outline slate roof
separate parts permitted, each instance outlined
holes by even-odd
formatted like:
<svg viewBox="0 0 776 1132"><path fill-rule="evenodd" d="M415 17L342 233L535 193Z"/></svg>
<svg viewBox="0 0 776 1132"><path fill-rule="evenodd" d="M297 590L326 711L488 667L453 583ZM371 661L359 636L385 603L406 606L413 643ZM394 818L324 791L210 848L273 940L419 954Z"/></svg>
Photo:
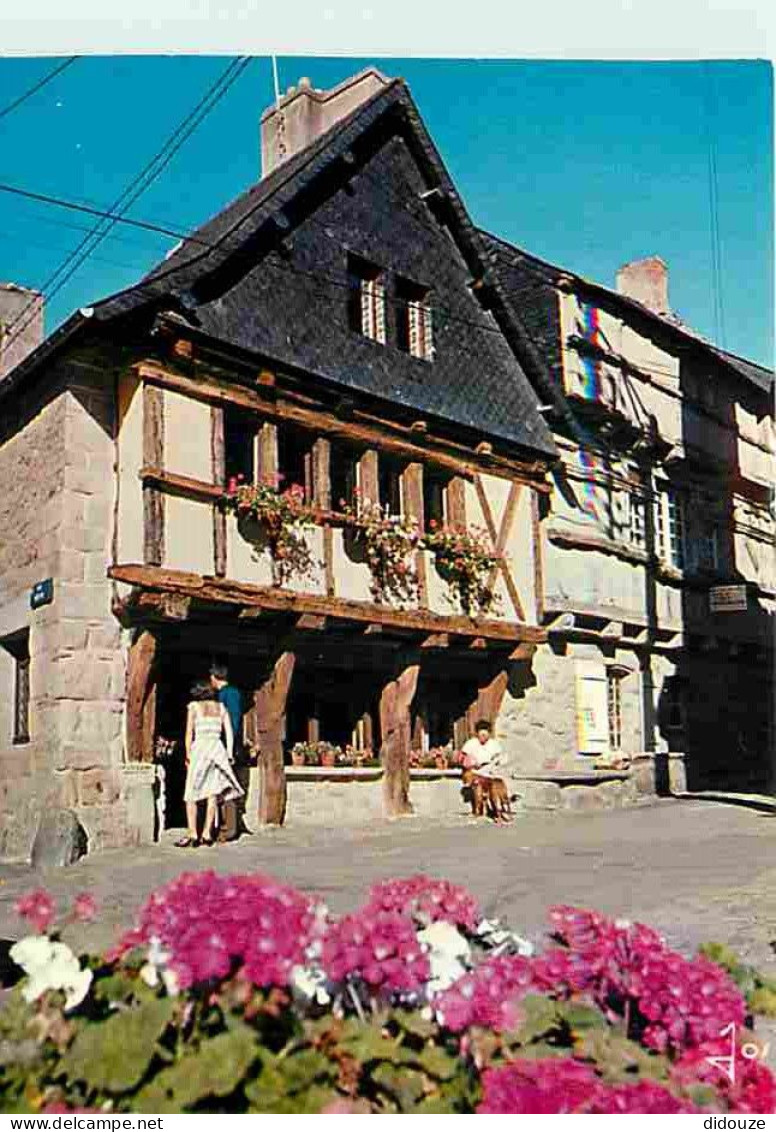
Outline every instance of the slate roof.
<svg viewBox="0 0 776 1132"><path fill-rule="evenodd" d="M290 351L276 345L268 354L277 360L302 366L318 376L452 422L550 456L557 452L550 432L538 409L537 384L543 400L554 399L558 415L574 422L565 401L493 274L488 277L490 264L486 246L473 225L420 118L403 80L394 80L383 89L307 147L286 161L192 234L137 285L108 298L93 309L99 320L127 313L143 303L173 300L213 337L231 340L217 313L202 301L212 280L236 258L249 256L262 232L281 235L289 229L288 215L297 199L371 128L393 113L405 116L415 140L415 158L424 164L430 180L442 190L450 227L474 277L487 278L488 304L508 344L493 341L490 351L500 355L498 366L480 366L473 381L470 367L461 367L455 377L442 379L436 364L428 367L424 382L402 380L400 373L391 374L390 390L364 366L328 367L323 353L310 347ZM503 372L507 353L510 359L508 381ZM472 335L471 353L481 348Z"/></svg>
<svg viewBox="0 0 776 1132"><path fill-rule="evenodd" d="M511 298L522 307L524 318L556 381L562 382L561 337L557 290L562 280L580 294L601 302L609 309L617 310L685 349L689 347L723 365L764 393L773 393L774 371L721 349L675 318L658 315L640 302L539 258L508 242L483 231L482 236L495 257L496 270Z"/></svg>

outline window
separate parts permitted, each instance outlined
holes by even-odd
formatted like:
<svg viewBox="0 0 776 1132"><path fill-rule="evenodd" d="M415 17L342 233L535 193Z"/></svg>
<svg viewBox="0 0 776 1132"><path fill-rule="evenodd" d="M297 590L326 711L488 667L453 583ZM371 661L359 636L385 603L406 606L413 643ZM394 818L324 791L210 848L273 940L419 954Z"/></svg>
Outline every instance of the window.
<svg viewBox="0 0 776 1132"><path fill-rule="evenodd" d="M354 507L356 499L355 492L358 480L358 465L360 454L357 450L338 443L332 442L330 450L330 472L331 506L333 511L341 511L345 506Z"/></svg>
<svg viewBox="0 0 776 1132"><path fill-rule="evenodd" d="M378 469L378 487L380 507L392 515L399 515L403 514L402 479L404 468L403 463L381 454L379 458Z"/></svg>
<svg viewBox="0 0 776 1132"><path fill-rule="evenodd" d="M699 520L696 525L696 529L692 549L693 564L697 570L717 571L719 567L719 556L718 531L715 524L707 520Z"/></svg>
<svg viewBox="0 0 776 1132"><path fill-rule="evenodd" d="M643 497L631 494L629 498L629 522L628 533L630 545L643 551L646 547L646 515L645 502Z"/></svg>
<svg viewBox="0 0 776 1132"><path fill-rule="evenodd" d="M428 529L432 521L439 526L445 525L447 517L447 506L446 491L449 479L427 468L423 469L423 503L424 525Z"/></svg>
<svg viewBox="0 0 776 1132"><path fill-rule="evenodd" d="M13 659L13 707L12 740L15 744L30 742L30 667L29 632L26 630L3 640L2 645Z"/></svg>
<svg viewBox="0 0 776 1132"><path fill-rule="evenodd" d="M397 346L414 357L430 361L434 355L432 317L432 312L428 302L428 289L397 277L396 284L396 312Z"/></svg>
<svg viewBox="0 0 776 1132"><path fill-rule="evenodd" d="M364 336L382 344L386 343L385 289L380 268L356 257L350 256L348 262L348 267L350 294L350 307L349 318L351 329Z"/></svg>
<svg viewBox="0 0 776 1132"><path fill-rule="evenodd" d="M684 547L684 505L682 497L671 487L662 487L656 493L654 502L655 550L658 558L669 565L680 569L684 567L685 556Z"/></svg>
<svg viewBox="0 0 776 1132"><path fill-rule="evenodd" d="M609 747L613 751L620 751L622 742L622 688L623 672L613 668L606 668L608 732Z"/></svg>
<svg viewBox="0 0 776 1132"><path fill-rule="evenodd" d="M664 679L659 705L659 709L661 716L662 729L674 731L681 729L684 723L683 712L683 698L681 682L679 676L669 676Z"/></svg>
<svg viewBox="0 0 776 1132"><path fill-rule="evenodd" d="M313 439L311 434L289 425L283 425L278 428L278 468L280 489L284 490L295 485L301 486L304 490L306 502L311 502L313 497L312 453Z"/></svg>
<svg viewBox="0 0 776 1132"><path fill-rule="evenodd" d="M253 483L255 478L255 441L258 425L255 417L244 411L226 406L224 413L225 470L227 483L232 479L240 477L247 483Z"/></svg>

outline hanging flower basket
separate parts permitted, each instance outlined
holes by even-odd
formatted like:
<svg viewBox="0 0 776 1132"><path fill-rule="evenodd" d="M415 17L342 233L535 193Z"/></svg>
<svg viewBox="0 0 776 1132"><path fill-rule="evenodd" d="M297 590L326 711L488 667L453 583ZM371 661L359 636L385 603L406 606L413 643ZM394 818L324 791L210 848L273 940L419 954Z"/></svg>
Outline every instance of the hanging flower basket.
<svg viewBox="0 0 776 1132"><path fill-rule="evenodd" d="M344 513L358 540L362 542L372 578L370 586L372 595L377 603L391 602L403 607L416 603L419 595L419 583L413 555L420 546L420 531L416 520L410 517L392 514L388 510L368 500L361 500L357 494L357 502L354 508L345 506Z"/></svg>
<svg viewBox="0 0 776 1132"><path fill-rule="evenodd" d="M304 530L314 525L314 511L305 501L304 489L296 483L281 491L279 486L282 476L269 474L256 483L244 483L241 477L230 479L226 494L226 508L235 513L246 536L257 544L262 536L271 554L275 584L282 585L294 574L303 576L310 573L315 565L304 534ZM250 522L258 524L261 533L250 531Z"/></svg>
<svg viewBox="0 0 776 1132"><path fill-rule="evenodd" d="M468 616L483 615L493 610L497 603L497 597L490 583L491 575L499 560L498 556L491 550L486 532L475 528L466 528L455 526L440 526L432 520L423 539L423 546L434 554L436 569L460 604L462 611Z"/></svg>

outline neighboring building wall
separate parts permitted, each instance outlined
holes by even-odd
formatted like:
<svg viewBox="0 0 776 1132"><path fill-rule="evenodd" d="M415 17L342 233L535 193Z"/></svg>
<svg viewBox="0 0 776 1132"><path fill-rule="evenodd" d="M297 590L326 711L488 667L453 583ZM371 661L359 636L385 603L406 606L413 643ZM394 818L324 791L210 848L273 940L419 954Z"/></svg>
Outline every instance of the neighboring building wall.
<svg viewBox="0 0 776 1132"><path fill-rule="evenodd" d="M54 773L59 746L55 703L51 695L50 676L57 652L57 605L49 605L33 612L30 608L30 588L37 582L59 574L65 458L66 397L62 392L31 410L16 432L0 441L0 645L16 634L29 631L30 664L30 742L13 744L15 663L10 651L0 646L0 857L26 857L35 823L41 808L59 801L60 785Z"/></svg>
<svg viewBox="0 0 776 1132"><path fill-rule="evenodd" d="M0 448L3 511L0 517L0 637L30 625L31 743L9 746L8 707L0 710L3 813L0 852L4 857L27 857L41 810L58 805L73 809L88 835L90 849L154 839L153 768L127 768L123 764L123 713L126 659L121 629L111 609L112 588L105 571L112 558L115 477L113 382L100 368L70 361L61 368L68 388ZM29 608L29 587L48 576L54 579L54 603L32 613ZM6 653L0 671L4 683L0 703L6 705L11 698L8 682L11 672Z"/></svg>

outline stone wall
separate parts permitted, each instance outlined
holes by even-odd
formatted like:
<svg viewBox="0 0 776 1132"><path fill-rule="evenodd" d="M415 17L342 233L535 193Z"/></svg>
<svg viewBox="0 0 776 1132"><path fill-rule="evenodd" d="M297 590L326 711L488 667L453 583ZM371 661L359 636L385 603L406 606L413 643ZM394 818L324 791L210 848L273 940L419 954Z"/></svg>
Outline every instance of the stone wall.
<svg viewBox="0 0 776 1132"><path fill-rule="evenodd" d="M48 659L55 651L57 608L53 604L32 612L29 601L30 588L38 581L59 575L59 547L65 467L66 396L60 392L34 406L16 433L0 440L0 643L18 632L28 631L31 655ZM57 785L52 776L52 758L56 740L56 719L48 691L45 660L43 665L32 664L30 672L31 737L29 743L13 744L13 725L15 664L11 653L0 646L0 857L26 857L37 814L42 807L57 801Z"/></svg>
<svg viewBox="0 0 776 1132"><path fill-rule="evenodd" d="M3 485L0 519L0 636L30 627L31 743L15 746L9 742L12 668L7 654L2 658L0 708L0 828L0 855L27 858L41 810L59 805L74 810L87 833L90 849L134 844L154 838L153 772L139 775L123 765L126 642L111 609L112 587L106 572L112 557L115 500L113 379L97 366L70 360L61 375L64 390L0 448L0 481ZM54 579L54 603L31 613L28 598L31 584L48 576Z"/></svg>

